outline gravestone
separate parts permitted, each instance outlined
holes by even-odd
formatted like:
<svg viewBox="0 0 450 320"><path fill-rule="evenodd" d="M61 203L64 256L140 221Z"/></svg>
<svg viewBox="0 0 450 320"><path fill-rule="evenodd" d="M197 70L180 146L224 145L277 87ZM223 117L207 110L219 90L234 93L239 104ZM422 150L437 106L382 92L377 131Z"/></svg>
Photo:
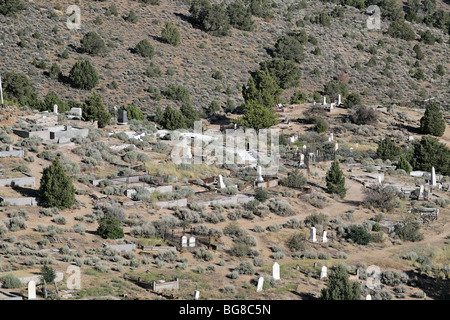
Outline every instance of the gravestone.
<svg viewBox="0 0 450 320"><path fill-rule="evenodd" d="M69 112L72 114L74 114L80 117L82 117L82 108L71 108Z"/></svg>
<svg viewBox="0 0 450 320"><path fill-rule="evenodd" d="M338 142L336 142L335 147L335 151L337 151L339 147Z"/></svg>
<svg viewBox="0 0 450 320"><path fill-rule="evenodd" d="M226 188L226 185L224 184L222 175L219 174L219 188L221 189Z"/></svg>
<svg viewBox="0 0 450 320"><path fill-rule="evenodd" d="M182 236L181 241L181 247L187 247L187 238L186 236Z"/></svg>
<svg viewBox="0 0 450 320"><path fill-rule="evenodd" d="M378 177L378 184L382 184L382 178L380 174Z"/></svg>
<svg viewBox="0 0 450 320"><path fill-rule="evenodd" d="M280 267L278 263L276 261L273 265L272 269L273 275L274 280L280 280Z"/></svg>
<svg viewBox="0 0 450 320"><path fill-rule="evenodd" d="M341 100L341 96L339 93L338 98L337 104L339 107L342 103Z"/></svg>
<svg viewBox="0 0 450 320"><path fill-rule="evenodd" d="M311 227L310 230L310 238L309 240L313 242L317 242L316 233L316 229L315 227Z"/></svg>
<svg viewBox="0 0 450 320"><path fill-rule="evenodd" d="M197 300L199 299L200 292L197 290L195 290L194 293L194 299Z"/></svg>
<svg viewBox="0 0 450 320"><path fill-rule="evenodd" d="M327 243L328 242L327 235L327 231L323 231L322 240L323 243Z"/></svg>
<svg viewBox="0 0 450 320"><path fill-rule="evenodd" d="M58 106L56 103L53 107L53 113L58 114Z"/></svg>
<svg viewBox="0 0 450 320"><path fill-rule="evenodd" d="M332 141L334 141L334 134L332 133L330 133L329 139L330 143Z"/></svg>
<svg viewBox="0 0 450 320"><path fill-rule="evenodd" d="M367 295L365 300L372 300L372 298L370 294Z"/></svg>
<svg viewBox="0 0 450 320"><path fill-rule="evenodd" d="M264 281L264 277L260 276L262 277L259 277L257 286L257 290L255 291L260 292L263 290Z"/></svg>
<svg viewBox="0 0 450 320"><path fill-rule="evenodd" d="M195 237L190 237L189 240L189 247L195 247L196 240Z"/></svg>
<svg viewBox="0 0 450 320"><path fill-rule="evenodd" d="M325 106L327 105L326 98L326 96L323 96L323 101L322 105Z"/></svg>
<svg viewBox="0 0 450 320"><path fill-rule="evenodd" d="M436 186L437 185L436 178L435 168L433 166L431 169L431 184L432 186Z"/></svg>
<svg viewBox="0 0 450 320"><path fill-rule="evenodd" d="M30 300L32 299L36 299L36 282L34 281L30 281L28 284L28 299Z"/></svg>
<svg viewBox="0 0 450 320"><path fill-rule="evenodd" d="M302 154L304 153L300 154L300 165L304 165L304 154Z"/></svg>
<svg viewBox="0 0 450 320"><path fill-rule="evenodd" d="M306 151L307 147L306 145L303 145L302 149L304 150L302 151Z"/></svg>
<svg viewBox="0 0 450 320"><path fill-rule="evenodd" d="M4 106L3 93L2 85L1 74L0 76L0 94L1 104L2 108Z"/></svg>
<svg viewBox="0 0 450 320"><path fill-rule="evenodd" d="M126 110L120 109L118 112L118 124L126 124L128 123L127 112Z"/></svg>
<svg viewBox="0 0 450 320"><path fill-rule="evenodd" d="M264 180L262 176L262 168L261 166L257 166L257 175L256 182L264 182Z"/></svg>
<svg viewBox="0 0 450 320"><path fill-rule="evenodd" d="M321 270L320 277L320 279L327 278L327 267L325 266L323 266Z"/></svg>

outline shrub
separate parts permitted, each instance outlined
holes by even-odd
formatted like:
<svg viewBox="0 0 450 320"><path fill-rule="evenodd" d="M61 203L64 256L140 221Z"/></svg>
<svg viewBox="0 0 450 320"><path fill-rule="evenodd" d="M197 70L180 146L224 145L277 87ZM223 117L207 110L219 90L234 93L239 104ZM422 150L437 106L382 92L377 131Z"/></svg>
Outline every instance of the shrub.
<svg viewBox="0 0 450 320"><path fill-rule="evenodd" d="M296 252L294 251L304 250L305 246L305 236L303 233L297 232L290 237L286 244L286 245L291 251Z"/></svg>
<svg viewBox="0 0 450 320"><path fill-rule="evenodd" d="M348 237L350 239L355 243L362 245L367 245L371 240L371 236L369 232L363 227L362 226L352 225L349 232Z"/></svg>
<svg viewBox="0 0 450 320"><path fill-rule="evenodd" d="M304 50L301 40L295 35L284 35L279 37L276 42L274 47L273 52L274 57L278 58L282 58L285 60L290 60L299 63L303 61L305 57Z"/></svg>
<svg viewBox="0 0 450 320"><path fill-rule="evenodd" d="M94 31L89 31L91 32L86 33L81 40L81 47L82 51L93 55L105 54L106 52L106 46L102 38Z"/></svg>
<svg viewBox="0 0 450 320"><path fill-rule="evenodd" d="M161 38L162 36L163 41L174 46L178 46L181 42L181 37L180 33L173 23L169 22L167 22L163 30L162 31Z"/></svg>
<svg viewBox="0 0 450 320"><path fill-rule="evenodd" d="M255 271L251 263L247 261L243 261L233 270L237 272L240 274L248 275L252 275L256 272Z"/></svg>
<svg viewBox="0 0 450 320"><path fill-rule="evenodd" d="M358 125L372 124L378 121L378 115L377 111L373 108L368 106L362 105L357 105L351 109L350 118L350 120L354 123Z"/></svg>
<svg viewBox="0 0 450 320"><path fill-rule="evenodd" d="M290 216L295 214L295 213L290 204L286 201L280 198L276 197L276 198L271 199L268 204L269 209L276 214L282 216Z"/></svg>
<svg viewBox="0 0 450 320"><path fill-rule="evenodd" d="M405 220L395 226L394 232L399 238L405 241L409 241L414 242L423 240L424 237L423 234L419 233L420 226L421 226L420 222L416 221L412 218L406 218Z"/></svg>
<svg viewBox="0 0 450 320"><path fill-rule="evenodd" d="M122 227L120 225L120 221L116 218L111 218L104 218L99 221L99 225L97 231L99 235L103 238L108 239L116 239L123 238L124 234Z"/></svg>
<svg viewBox="0 0 450 320"><path fill-rule="evenodd" d="M301 172L297 170L294 171L289 173L287 177L280 180L280 184L287 187L294 188L301 188L305 186L307 182L307 180Z"/></svg>
<svg viewBox="0 0 450 320"><path fill-rule="evenodd" d="M134 50L135 53L143 57L150 58L150 59L154 57L155 51L153 45L146 39L142 39L144 40L139 41Z"/></svg>
<svg viewBox="0 0 450 320"><path fill-rule="evenodd" d="M12 274L6 274L6 275L0 278L0 282L2 283L2 287L7 289L11 289L18 288L22 287L22 284L19 278Z"/></svg>
<svg viewBox="0 0 450 320"><path fill-rule="evenodd" d="M67 222L65 217L61 216L62 217L57 217L52 220L57 224L61 225L65 225L66 223Z"/></svg>
<svg viewBox="0 0 450 320"><path fill-rule="evenodd" d="M371 208L370 207L379 209L384 210L388 212L393 210L397 205L396 199L397 199L399 195L398 191L395 187L389 186L382 186L378 185L374 187L376 188L370 189L368 188L363 190L364 196L363 200L362 205L367 208Z"/></svg>
<svg viewBox="0 0 450 320"><path fill-rule="evenodd" d="M71 83L74 87L86 90L90 90L94 88L98 84L99 78L97 71L88 60L80 60L75 63L69 73L69 79Z"/></svg>
<svg viewBox="0 0 450 320"><path fill-rule="evenodd" d="M268 199L268 193L266 189L260 188L256 188L255 191L255 199L261 202L263 202Z"/></svg>

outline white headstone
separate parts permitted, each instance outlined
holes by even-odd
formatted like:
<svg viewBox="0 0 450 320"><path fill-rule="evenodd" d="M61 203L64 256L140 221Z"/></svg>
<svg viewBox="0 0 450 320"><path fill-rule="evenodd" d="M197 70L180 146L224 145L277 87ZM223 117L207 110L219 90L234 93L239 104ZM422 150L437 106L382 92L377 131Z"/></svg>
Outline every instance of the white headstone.
<svg viewBox="0 0 450 320"><path fill-rule="evenodd" d="M338 98L338 103L337 101L338 106L341 105L342 101L341 103L341 96L339 93Z"/></svg>
<svg viewBox="0 0 450 320"><path fill-rule="evenodd" d="M339 147L338 144L338 142L336 142L335 147L335 151L337 151Z"/></svg>
<svg viewBox="0 0 450 320"><path fill-rule="evenodd" d="M302 151L306 151L307 147L306 145L303 145L302 149L304 150Z"/></svg>
<svg viewBox="0 0 450 320"><path fill-rule="evenodd" d="M71 108L70 113L76 114L77 115L81 117L82 115L82 109L80 108Z"/></svg>
<svg viewBox="0 0 450 320"><path fill-rule="evenodd" d="M315 227L311 227L310 230L310 238L309 240L313 242L317 242L316 235L316 229Z"/></svg>
<svg viewBox="0 0 450 320"><path fill-rule="evenodd" d="M196 243L196 241L195 237L190 237L189 240L189 247L195 247Z"/></svg>
<svg viewBox="0 0 450 320"><path fill-rule="evenodd" d="M424 194L424 185L420 185L419 198L422 198L423 200Z"/></svg>
<svg viewBox="0 0 450 320"><path fill-rule="evenodd" d="M2 84L1 75L0 76L0 93L1 105L3 106L4 103L3 96Z"/></svg>
<svg viewBox="0 0 450 320"><path fill-rule="evenodd" d="M262 176L262 168L261 166L257 166L257 175L256 182L264 182L264 180Z"/></svg>
<svg viewBox="0 0 450 320"><path fill-rule="evenodd" d="M334 134L332 133L330 133L329 141L334 141Z"/></svg>
<svg viewBox="0 0 450 320"><path fill-rule="evenodd" d="M378 175L378 183L381 184L382 184L382 179L381 175Z"/></svg>
<svg viewBox="0 0 450 320"><path fill-rule="evenodd" d="M304 165L304 154L302 154L304 153L300 154L300 165Z"/></svg>
<svg viewBox="0 0 450 320"><path fill-rule="evenodd" d="M323 266L321 270L320 277L320 279L326 278L327 276L327 267L325 266Z"/></svg>
<svg viewBox="0 0 450 320"><path fill-rule="evenodd" d="M194 293L194 299L197 300L199 299L200 292L197 290L195 290Z"/></svg>
<svg viewBox="0 0 450 320"><path fill-rule="evenodd" d="M226 188L226 185L224 184L222 175L219 174L219 188L221 189Z"/></svg>
<svg viewBox="0 0 450 320"><path fill-rule="evenodd" d="M273 270L273 276L274 280L280 280L280 267L278 263L276 261L273 265L272 272Z"/></svg>
<svg viewBox="0 0 450 320"><path fill-rule="evenodd" d="M334 103L330 103L330 110L333 110L335 108L336 104Z"/></svg>
<svg viewBox="0 0 450 320"><path fill-rule="evenodd" d="M262 277L259 277L257 286L257 290L255 291L260 292L263 290L264 281L264 277L260 276Z"/></svg>
<svg viewBox="0 0 450 320"><path fill-rule="evenodd" d="M56 103L53 107L53 113L54 113L58 114L58 106Z"/></svg>
<svg viewBox="0 0 450 320"><path fill-rule="evenodd" d="M327 243L328 242L327 235L327 231L323 231L322 240L323 243Z"/></svg>
<svg viewBox="0 0 450 320"><path fill-rule="evenodd" d="M327 104L326 100L326 96L323 96L323 106L326 106Z"/></svg>
<svg viewBox="0 0 450 320"><path fill-rule="evenodd" d="M32 280L28 284L28 299L36 299L36 282Z"/></svg>
<svg viewBox="0 0 450 320"><path fill-rule="evenodd" d="M437 185L436 178L435 168L433 166L431 169L431 184L432 186L436 186Z"/></svg>
<svg viewBox="0 0 450 320"><path fill-rule="evenodd" d="M182 236L181 241L181 246L183 247L187 247L187 238L186 236Z"/></svg>
<svg viewBox="0 0 450 320"><path fill-rule="evenodd" d="M372 300L372 298L370 294L369 293L366 297L366 300Z"/></svg>

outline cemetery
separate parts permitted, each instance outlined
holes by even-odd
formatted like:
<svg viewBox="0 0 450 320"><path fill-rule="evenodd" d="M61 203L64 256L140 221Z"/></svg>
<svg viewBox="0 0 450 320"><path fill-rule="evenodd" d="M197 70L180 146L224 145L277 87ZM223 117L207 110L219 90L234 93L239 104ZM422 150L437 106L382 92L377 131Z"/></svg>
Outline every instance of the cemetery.
<svg viewBox="0 0 450 320"><path fill-rule="evenodd" d="M435 14L422 12L414 24L416 39L390 39L392 21L387 22L382 32L353 32L353 25L364 25L367 13L353 4L279 1L269 4L259 1L224 3L223 19L214 22L217 8L209 0L187 3L132 1L118 5L89 2L92 19L84 20L83 33L102 25L103 31L77 36L55 25L50 38L33 29L13 30L30 22L28 15L17 13L19 20L0 11L0 21L12 30L2 38L9 57L26 62L26 67L9 58L0 72L0 300L104 300L323 300L343 298L358 300L443 300L449 299L450 259L450 143L446 65L448 34L435 27ZM26 5L33 19L63 21L62 5L30 1ZM233 30L202 30L225 25L242 6L254 27L233 24ZM182 31L180 51L164 34L157 35L170 19ZM433 29L436 45L423 45L422 30ZM425 60L410 55L412 46L420 44L429 56ZM94 35L105 48L89 48L86 38ZM134 25L149 32L125 32ZM357 48L356 54L343 54L348 48ZM196 17L196 6L205 6ZM320 50L333 43L333 50ZM31 54L31 47L43 52Z"/></svg>

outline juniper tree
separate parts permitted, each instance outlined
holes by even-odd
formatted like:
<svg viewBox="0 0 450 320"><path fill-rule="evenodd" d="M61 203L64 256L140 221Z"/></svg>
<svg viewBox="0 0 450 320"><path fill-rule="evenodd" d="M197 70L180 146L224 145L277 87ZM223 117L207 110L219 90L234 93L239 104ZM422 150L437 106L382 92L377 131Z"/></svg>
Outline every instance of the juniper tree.
<svg viewBox="0 0 450 320"><path fill-rule="evenodd" d="M181 35L179 31L173 23L169 22L168 21L165 25L164 29L162 31L161 37L165 42L174 46L178 46L181 42Z"/></svg>
<svg viewBox="0 0 450 320"><path fill-rule="evenodd" d="M438 104L434 102L427 104L426 110L424 116L420 120L420 131L424 134L430 134L434 136L441 136L444 134L446 125L443 116L442 112Z"/></svg>
<svg viewBox="0 0 450 320"><path fill-rule="evenodd" d="M337 160L334 160L329 171L328 171L326 175L326 179L327 191L332 194L336 194L340 196L342 198L344 198L346 194L345 183L345 178Z"/></svg>
<svg viewBox="0 0 450 320"><path fill-rule="evenodd" d="M106 110L103 104L102 98L99 94L95 93L90 96L86 98L84 103L82 107L82 114L84 119L89 121L90 120L98 121L98 128L102 128L109 124L111 118L111 114Z"/></svg>
<svg viewBox="0 0 450 320"><path fill-rule="evenodd" d="M361 288L359 283L350 281L346 268L344 264L340 263L332 273L328 276L327 287L321 290L321 300L359 300L361 293Z"/></svg>
<svg viewBox="0 0 450 320"><path fill-rule="evenodd" d="M44 169L40 182L39 196L41 204L46 207L55 207L61 209L69 208L73 206L75 202L75 188L72 182L72 178L66 174L62 166L58 157L57 157L52 164Z"/></svg>
<svg viewBox="0 0 450 320"><path fill-rule="evenodd" d="M401 148L394 143L389 137L384 138L386 139L382 139L378 142L377 155L377 156L383 160L388 160L386 159L392 160L396 159L401 153Z"/></svg>
<svg viewBox="0 0 450 320"><path fill-rule="evenodd" d="M400 169L404 170L407 174L409 174L411 170L411 166L407 160L405 156L406 155L402 155L404 154L400 155L400 158L397 165L397 170Z"/></svg>
<svg viewBox="0 0 450 320"><path fill-rule="evenodd" d="M98 84L99 80L99 76L97 71L91 63L90 61L86 60L81 60L76 62L72 68L69 73L69 78L71 83L73 87L82 89L86 90L90 90L94 88Z"/></svg>

